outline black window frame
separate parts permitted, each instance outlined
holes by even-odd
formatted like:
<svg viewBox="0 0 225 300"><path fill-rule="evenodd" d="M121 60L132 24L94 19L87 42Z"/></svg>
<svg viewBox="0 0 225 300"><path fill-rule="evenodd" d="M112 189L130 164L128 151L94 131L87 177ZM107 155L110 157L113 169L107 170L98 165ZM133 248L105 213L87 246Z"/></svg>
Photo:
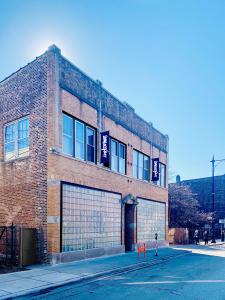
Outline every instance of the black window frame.
<svg viewBox="0 0 225 300"><path fill-rule="evenodd" d="M93 164L97 164L97 129L89 124L80 119L73 116L63 111L62 114L62 138L63 136L63 115L65 115L71 118L72 118L73 128L73 141L72 145L73 149L72 152L72 156L63 152L62 153L67 156L70 157L76 158L78 160L91 163ZM78 157L76 157L76 153L75 149L76 145L76 129L75 131L76 125L76 121L79 122L84 125L84 159L82 159ZM87 140L87 129L89 128L94 131L94 162L89 160L87 160L87 145L88 147ZM62 149L63 147L63 137L62 139Z"/></svg>
<svg viewBox="0 0 225 300"><path fill-rule="evenodd" d="M107 167L114 172L118 173L122 175L126 175L127 173L127 145L124 143L110 136L110 145L109 143L110 151L110 159L109 166L104 165ZM115 142L117 146L116 145L117 157L117 170L112 170L112 159L111 146L113 140ZM124 156L125 166L124 173L120 172L120 158L119 154L120 146L121 144L124 148L124 152L125 158Z"/></svg>
<svg viewBox="0 0 225 300"><path fill-rule="evenodd" d="M136 149L133 149L132 158L132 177L136 179L141 180L145 182L150 182L150 171L151 169L150 156ZM139 178L139 159L140 155L139 155L140 153L143 157L142 164L142 178ZM145 169L146 171L144 164L144 158L147 157L148 159L148 180L145 179ZM138 153L137 154L137 160L136 171L137 177L134 176L134 158L134 152Z"/></svg>

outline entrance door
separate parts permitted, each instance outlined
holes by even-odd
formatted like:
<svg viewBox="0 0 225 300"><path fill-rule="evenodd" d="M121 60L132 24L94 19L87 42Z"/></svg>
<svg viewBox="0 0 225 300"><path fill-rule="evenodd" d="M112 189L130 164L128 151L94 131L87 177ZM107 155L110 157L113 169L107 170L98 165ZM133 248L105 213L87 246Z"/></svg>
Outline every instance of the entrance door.
<svg viewBox="0 0 225 300"><path fill-rule="evenodd" d="M133 246L135 242L136 220L135 222L135 205L125 204L125 251L134 251Z"/></svg>

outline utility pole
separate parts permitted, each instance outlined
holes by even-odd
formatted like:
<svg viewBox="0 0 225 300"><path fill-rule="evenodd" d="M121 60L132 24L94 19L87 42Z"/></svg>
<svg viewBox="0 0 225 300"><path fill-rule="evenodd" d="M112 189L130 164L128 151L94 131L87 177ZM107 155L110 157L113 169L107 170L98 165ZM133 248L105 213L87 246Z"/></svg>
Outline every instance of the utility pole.
<svg viewBox="0 0 225 300"><path fill-rule="evenodd" d="M215 230L214 225L215 225L214 221L215 205L215 175L214 177L215 169L215 163L214 154L211 163L212 161L212 210L213 214L212 225L212 243L216 243L215 236Z"/></svg>
<svg viewBox="0 0 225 300"><path fill-rule="evenodd" d="M211 161L212 165L212 210L213 214L212 225L212 243L216 243L215 236L215 219L214 221L215 217L215 167L219 164L224 161L225 161L225 159L221 159L217 160L214 159L214 154ZM216 165L215 166L215 162L218 162L218 164Z"/></svg>

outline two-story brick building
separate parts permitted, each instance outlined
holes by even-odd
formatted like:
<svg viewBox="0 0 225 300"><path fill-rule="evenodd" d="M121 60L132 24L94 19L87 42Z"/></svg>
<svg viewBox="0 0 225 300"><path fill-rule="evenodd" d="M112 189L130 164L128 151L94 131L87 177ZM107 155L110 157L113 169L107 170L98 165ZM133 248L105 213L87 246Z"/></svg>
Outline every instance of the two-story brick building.
<svg viewBox="0 0 225 300"><path fill-rule="evenodd" d="M52 45L46 52L27 65L5 79L0 84L0 225L14 224L37 229L39 236L39 256L42 261L58 262L132 250L137 242L146 242L150 245L157 231L160 243L165 243L167 236L167 216L168 194L167 186L168 138L153 127L151 123L145 121L137 115L132 107L126 103L120 101L103 88L99 81L94 81L61 55L60 49ZM103 164L100 160L102 150L100 138L102 132L108 131L109 162ZM152 181L152 158L159 158L160 177L156 183Z"/></svg>

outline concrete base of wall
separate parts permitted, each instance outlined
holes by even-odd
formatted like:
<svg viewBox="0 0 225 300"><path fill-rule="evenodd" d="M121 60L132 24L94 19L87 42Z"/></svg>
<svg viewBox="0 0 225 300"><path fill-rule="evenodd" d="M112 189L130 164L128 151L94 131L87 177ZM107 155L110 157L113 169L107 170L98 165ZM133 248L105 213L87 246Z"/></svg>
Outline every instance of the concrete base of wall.
<svg viewBox="0 0 225 300"><path fill-rule="evenodd" d="M122 246L114 247L102 248L90 249L74 251L69 252L57 253L52 253L48 255L49 263L52 264L64 263L69 262L81 260L91 258L99 257L109 255L113 255L126 252L125 251L125 249L124 245L120 245Z"/></svg>
<svg viewBox="0 0 225 300"><path fill-rule="evenodd" d="M146 243L145 241L146 247L149 251L150 250L155 248L156 246L156 242L154 241L147 241ZM158 248L167 247L169 246L169 242L164 240L162 241L159 240L157 244L158 246ZM135 245L135 248L137 248L137 245Z"/></svg>
<svg viewBox="0 0 225 300"><path fill-rule="evenodd" d="M167 241L158 241L158 243L157 243L159 248L166 247L170 246L169 245L169 242ZM156 245L155 241L149 241L151 242L147 242L147 249L155 248L156 246Z"/></svg>

